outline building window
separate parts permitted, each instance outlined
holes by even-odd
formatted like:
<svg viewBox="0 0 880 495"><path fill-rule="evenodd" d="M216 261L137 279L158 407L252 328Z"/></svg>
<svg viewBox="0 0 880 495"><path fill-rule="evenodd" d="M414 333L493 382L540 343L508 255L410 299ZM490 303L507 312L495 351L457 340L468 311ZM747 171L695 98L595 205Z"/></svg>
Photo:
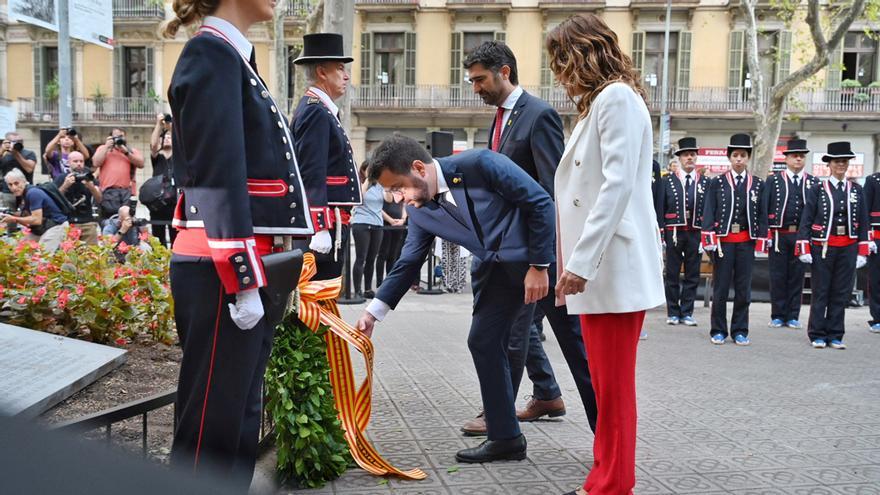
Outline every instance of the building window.
<svg viewBox="0 0 880 495"><path fill-rule="evenodd" d="M123 46L114 49L115 66L115 95L119 97L136 98L156 97L153 80L153 49L149 47L137 46Z"/></svg>
<svg viewBox="0 0 880 495"><path fill-rule="evenodd" d="M58 49L54 46L43 46L34 48L34 95L41 98L46 97L57 97L57 86L59 73L58 64Z"/></svg>
<svg viewBox="0 0 880 495"><path fill-rule="evenodd" d="M662 88L665 38L665 32L633 32L631 53L636 70L641 73L644 84L649 88ZM691 33L686 31L669 33L668 86L670 92L678 90L686 90L690 87L691 41Z"/></svg>
<svg viewBox="0 0 880 495"><path fill-rule="evenodd" d="M372 83L383 85L400 85L404 83L404 75L405 71L404 62L404 33L374 33L373 37L374 49L374 63L375 71L374 75L375 79Z"/></svg>
<svg viewBox="0 0 880 495"><path fill-rule="evenodd" d="M462 70L462 63L475 49L483 43L489 41L493 41L506 42L506 33L502 31L496 31L492 32L453 32L451 42L452 52L450 74L450 84L457 85L464 83L464 73Z"/></svg>
<svg viewBox="0 0 880 495"><path fill-rule="evenodd" d="M792 35L790 31L761 31L757 37L757 46L760 70L765 82L769 86L775 85L789 75L790 69ZM746 32L741 31L730 32L729 46L728 86L732 89L746 88L751 89L754 78L749 67L745 39Z"/></svg>
<svg viewBox="0 0 880 495"><path fill-rule="evenodd" d="M843 46L841 79L858 80L864 87L877 80L878 41L864 32L851 32L846 34Z"/></svg>

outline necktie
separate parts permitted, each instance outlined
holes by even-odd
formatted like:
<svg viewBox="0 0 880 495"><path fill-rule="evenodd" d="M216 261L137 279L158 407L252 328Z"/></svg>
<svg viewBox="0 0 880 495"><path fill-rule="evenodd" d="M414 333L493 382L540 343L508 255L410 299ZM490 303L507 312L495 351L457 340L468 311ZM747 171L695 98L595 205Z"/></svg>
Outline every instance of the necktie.
<svg viewBox="0 0 880 495"><path fill-rule="evenodd" d="M794 185L795 187L799 187L799 179L800 179L798 175L794 175L793 178Z"/></svg>
<svg viewBox="0 0 880 495"><path fill-rule="evenodd" d="M686 208L689 208L692 203L693 195L692 190L693 182L692 178L690 174L686 175L685 192Z"/></svg>
<svg viewBox="0 0 880 495"><path fill-rule="evenodd" d="M686 177L686 187L689 192L692 186L692 180L691 175L688 174Z"/></svg>
<svg viewBox="0 0 880 495"><path fill-rule="evenodd" d="M259 74L257 67L255 55L255 50L252 50L251 55L249 61L250 66L252 67L255 73Z"/></svg>
<svg viewBox="0 0 880 495"><path fill-rule="evenodd" d="M738 188L741 186L742 182L742 176L738 175L737 177L736 175L736 187Z"/></svg>
<svg viewBox="0 0 880 495"><path fill-rule="evenodd" d="M503 115L505 110L502 106L497 108L494 127L494 131L492 139L492 145L491 149L498 152L500 145L503 123Z"/></svg>
<svg viewBox="0 0 880 495"><path fill-rule="evenodd" d="M844 183L843 181L839 181L837 185L837 189L840 191L843 191L844 189Z"/></svg>

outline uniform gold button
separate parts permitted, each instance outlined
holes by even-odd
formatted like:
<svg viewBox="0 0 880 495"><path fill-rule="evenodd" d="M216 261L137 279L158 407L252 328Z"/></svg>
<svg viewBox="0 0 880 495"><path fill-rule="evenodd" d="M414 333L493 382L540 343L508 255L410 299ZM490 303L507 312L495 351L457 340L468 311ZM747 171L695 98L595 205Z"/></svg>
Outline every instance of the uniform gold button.
<svg viewBox="0 0 880 495"><path fill-rule="evenodd" d="M242 256L236 256L234 259L235 262L238 263L243 263L244 259Z"/></svg>
<svg viewBox="0 0 880 495"><path fill-rule="evenodd" d="M197 207L195 206L190 206L190 211L192 214L196 214L198 211Z"/></svg>
<svg viewBox="0 0 880 495"><path fill-rule="evenodd" d="M290 160L292 156L290 152L287 152L286 155L285 154L287 160Z"/></svg>
<svg viewBox="0 0 880 495"><path fill-rule="evenodd" d="M579 199L574 199L573 201L573 205L576 207L580 206L580 202Z"/></svg>
<svg viewBox="0 0 880 495"><path fill-rule="evenodd" d="M277 113L277 109L273 104L270 108L272 112L273 113Z"/></svg>
<svg viewBox="0 0 880 495"><path fill-rule="evenodd" d="M293 185L290 185L289 188L289 192L292 193L293 193L295 189Z"/></svg>
<svg viewBox="0 0 880 495"><path fill-rule="evenodd" d="M247 271L247 267L242 265L242 266L239 267L239 272L241 273L245 273Z"/></svg>
<svg viewBox="0 0 880 495"><path fill-rule="evenodd" d="M243 279L241 280L244 285L249 285L251 281L250 277L245 276L245 277L241 278Z"/></svg>
<svg viewBox="0 0 880 495"><path fill-rule="evenodd" d="M252 86L256 86L257 85L257 81L253 78L250 79L250 83Z"/></svg>

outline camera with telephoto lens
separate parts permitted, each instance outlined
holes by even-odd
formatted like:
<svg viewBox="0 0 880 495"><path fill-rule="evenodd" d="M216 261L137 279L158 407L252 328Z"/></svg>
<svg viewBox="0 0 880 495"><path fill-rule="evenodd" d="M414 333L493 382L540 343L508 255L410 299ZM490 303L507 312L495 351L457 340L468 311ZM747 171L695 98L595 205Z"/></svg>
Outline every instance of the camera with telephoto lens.
<svg viewBox="0 0 880 495"><path fill-rule="evenodd" d="M20 153L22 152L24 148L23 146L23 142L19 141L15 141L17 142L14 142L13 147L14 150Z"/></svg>
<svg viewBox="0 0 880 495"><path fill-rule="evenodd" d="M92 172L88 171L84 171L82 172L74 172L73 174L76 182L90 181L94 182L95 178Z"/></svg>
<svg viewBox="0 0 880 495"><path fill-rule="evenodd" d="M172 122L172 118L171 114L165 113L164 116L163 121L167 124Z"/></svg>
<svg viewBox="0 0 880 495"><path fill-rule="evenodd" d="M120 136L114 138L114 145L117 146L124 146L126 145L126 141L124 137Z"/></svg>
<svg viewBox="0 0 880 495"><path fill-rule="evenodd" d="M6 230L6 235L10 236L19 231L20 229L18 223L11 223L9 224L5 224ZM0 207L0 219L8 215L13 215L20 212L7 207Z"/></svg>
<svg viewBox="0 0 880 495"><path fill-rule="evenodd" d="M132 219L132 226L136 228L144 227L148 224L148 220L141 218L135 217L138 201L136 196L131 196L128 203L129 209L129 213Z"/></svg>
<svg viewBox="0 0 880 495"><path fill-rule="evenodd" d="M68 136L72 138L76 136L77 134L77 133L76 129L71 127L66 130L67 137Z"/></svg>

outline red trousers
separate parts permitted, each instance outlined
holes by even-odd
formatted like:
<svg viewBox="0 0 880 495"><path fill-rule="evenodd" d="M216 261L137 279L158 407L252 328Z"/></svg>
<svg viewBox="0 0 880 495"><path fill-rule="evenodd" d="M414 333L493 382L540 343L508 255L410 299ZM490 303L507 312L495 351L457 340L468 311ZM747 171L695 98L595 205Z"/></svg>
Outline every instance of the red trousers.
<svg viewBox="0 0 880 495"><path fill-rule="evenodd" d="M580 316L583 339L585 344L598 410L598 418L593 449L594 464L583 486L589 495L631 495L635 482L635 453L637 422L637 411L635 381L636 360L639 337L646 311L628 313L589 314Z"/></svg>

